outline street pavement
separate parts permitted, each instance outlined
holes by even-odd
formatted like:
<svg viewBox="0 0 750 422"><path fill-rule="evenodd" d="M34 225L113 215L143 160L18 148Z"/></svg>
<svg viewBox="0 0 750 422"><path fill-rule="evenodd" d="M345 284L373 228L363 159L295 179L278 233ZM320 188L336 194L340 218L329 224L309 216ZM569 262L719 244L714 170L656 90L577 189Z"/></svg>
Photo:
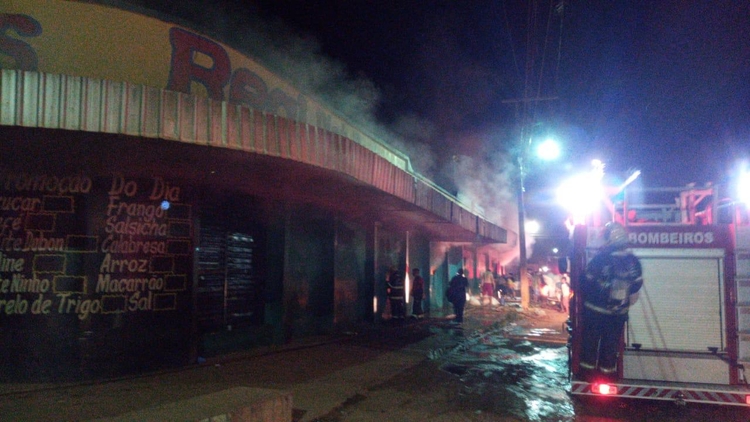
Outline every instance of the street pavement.
<svg viewBox="0 0 750 422"><path fill-rule="evenodd" d="M180 369L112 380L71 384L0 384L0 421L84 421L111 417L239 387L271 389L291 393L293 405L293 420L298 422L315 421L355 397L413 367L489 330L503 329L508 337L524 338L538 343L565 344L567 340L564 323L568 316L555 310L534 307L523 312L516 302L505 306L468 306L463 325L453 323L453 315L443 312L432 312L427 318L380 322L361 326L358 330L299 341L284 346L268 347L223 357Z"/></svg>

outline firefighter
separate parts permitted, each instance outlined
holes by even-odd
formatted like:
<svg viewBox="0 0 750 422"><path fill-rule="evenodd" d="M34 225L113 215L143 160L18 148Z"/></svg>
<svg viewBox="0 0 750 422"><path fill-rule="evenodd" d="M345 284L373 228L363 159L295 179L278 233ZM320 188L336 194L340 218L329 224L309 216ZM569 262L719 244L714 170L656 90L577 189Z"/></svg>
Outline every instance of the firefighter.
<svg viewBox="0 0 750 422"><path fill-rule="evenodd" d="M590 381L596 379L615 380L617 373L617 356L619 344L628 315L629 307L637 298L637 294L643 283L641 265L637 257L627 250L627 233L624 227L618 223L607 223L603 232L605 243L594 258L588 264L580 286L583 303L582 334L582 352L580 365L584 379Z"/></svg>
<svg viewBox="0 0 750 422"><path fill-rule="evenodd" d="M391 306L391 314L393 319L405 319L405 307L404 282L400 272L396 268L392 267L388 276L387 287L387 291L389 302Z"/></svg>
<svg viewBox="0 0 750 422"><path fill-rule="evenodd" d="M412 270L413 278L411 288L411 295L413 300L412 315L413 317L419 319L424 317L424 311L422 306L422 302L424 298L424 278L420 275L420 271L417 267Z"/></svg>
<svg viewBox="0 0 750 422"><path fill-rule="evenodd" d="M464 269L459 268L456 275L450 280L447 295L448 293L448 300L453 304L455 315L454 323L463 324L464 309L466 302L466 290L468 286L468 281L464 274Z"/></svg>

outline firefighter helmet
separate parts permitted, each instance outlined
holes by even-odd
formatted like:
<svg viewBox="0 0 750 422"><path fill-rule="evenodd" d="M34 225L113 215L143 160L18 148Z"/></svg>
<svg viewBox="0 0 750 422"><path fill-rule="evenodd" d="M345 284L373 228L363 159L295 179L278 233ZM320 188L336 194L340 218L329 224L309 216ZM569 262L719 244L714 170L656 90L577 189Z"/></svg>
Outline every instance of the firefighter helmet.
<svg viewBox="0 0 750 422"><path fill-rule="evenodd" d="M625 229L621 224L614 222L610 222L605 225L603 235L605 240L607 244L614 247L618 249L624 248L627 246L628 238L627 233Z"/></svg>

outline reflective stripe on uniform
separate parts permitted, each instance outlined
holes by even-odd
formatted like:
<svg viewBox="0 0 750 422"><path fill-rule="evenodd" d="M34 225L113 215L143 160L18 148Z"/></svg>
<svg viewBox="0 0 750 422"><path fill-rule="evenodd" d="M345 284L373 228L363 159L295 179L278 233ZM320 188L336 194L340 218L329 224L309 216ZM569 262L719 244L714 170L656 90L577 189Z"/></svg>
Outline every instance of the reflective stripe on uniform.
<svg viewBox="0 0 750 422"><path fill-rule="evenodd" d="M585 302L584 305L585 307L594 311L598 313L610 315L624 315L628 313L628 308L627 307L618 311L615 311L597 306L589 302Z"/></svg>
<svg viewBox="0 0 750 422"><path fill-rule="evenodd" d="M596 365L595 364L591 364L584 362L580 362L580 364L579 364L582 368L589 369L595 369L596 367Z"/></svg>

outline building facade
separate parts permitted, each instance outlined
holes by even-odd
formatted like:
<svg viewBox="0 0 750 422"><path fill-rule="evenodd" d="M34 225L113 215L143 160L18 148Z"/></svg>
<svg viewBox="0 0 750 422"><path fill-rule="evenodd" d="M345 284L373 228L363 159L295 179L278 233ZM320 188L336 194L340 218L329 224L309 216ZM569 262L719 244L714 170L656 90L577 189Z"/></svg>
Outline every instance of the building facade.
<svg viewBox="0 0 750 422"><path fill-rule="evenodd" d="M190 364L198 359L324 333L387 317L384 281L387 268L395 266L404 272L418 266L427 277L430 307L443 307L444 285L459 266L475 272L490 268L498 271L517 247L511 232L485 219L412 170L407 156L354 126L238 50L164 18L122 7L64 0L13 0L0 4L0 122L0 357L4 381L102 378Z"/></svg>

